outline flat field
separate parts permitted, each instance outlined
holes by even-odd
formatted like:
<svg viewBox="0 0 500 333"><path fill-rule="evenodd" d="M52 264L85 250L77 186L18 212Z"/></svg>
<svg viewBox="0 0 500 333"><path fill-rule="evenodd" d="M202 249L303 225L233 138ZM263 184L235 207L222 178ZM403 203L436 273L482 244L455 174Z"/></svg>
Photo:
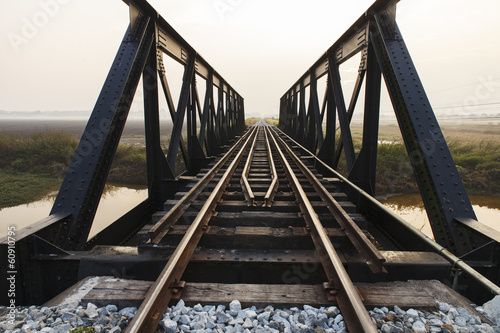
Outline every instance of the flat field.
<svg viewBox="0 0 500 333"><path fill-rule="evenodd" d="M38 199L59 188L74 151L86 125L86 120L69 120L47 119L19 120L0 120L0 186L2 190L0 197L0 208L30 202ZM500 195L500 121L462 121L460 122L442 122L441 126L460 174L469 194L484 195ZM379 130L379 139L377 175L377 195L418 192L407 153L401 138L399 127L395 124L381 124ZM144 127L143 121L131 119L126 125L107 181L128 184L145 184L146 170ZM161 126L161 145L166 149L172 127L171 123L165 121ZM362 137L362 124L352 124L351 128L355 145L359 149ZM341 173L345 168L345 162L341 159L339 166ZM277 124L278 119L266 118L269 123ZM256 118L247 120L249 124L260 120Z"/></svg>

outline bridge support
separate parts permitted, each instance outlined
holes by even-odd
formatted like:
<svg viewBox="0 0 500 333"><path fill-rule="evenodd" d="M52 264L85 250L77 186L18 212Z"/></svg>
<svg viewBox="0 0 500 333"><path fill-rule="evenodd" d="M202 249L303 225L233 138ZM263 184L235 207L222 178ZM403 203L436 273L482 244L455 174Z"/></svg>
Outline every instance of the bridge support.
<svg viewBox="0 0 500 333"><path fill-rule="evenodd" d="M46 240L65 250L78 250L84 248L106 180L141 74L143 78L146 145L148 172L149 205L159 207L177 188L169 189L180 172L195 174L209 161L210 153L216 153L221 146L243 129L244 123L237 121L243 119L243 100L192 47L179 36L167 22L163 20L146 1L133 1L129 3L131 10L131 25L123 40L83 135L63 184L50 214L71 213L70 221L64 225L54 224ZM184 66L184 73L178 106L174 106L163 61L164 55L172 58ZM160 125L158 81L161 82L173 125L166 157L160 144ZM220 90L220 94L227 99L226 108L219 110L219 117L225 121L223 127L229 134L223 136L214 129L214 100L212 94L214 84ZM121 233L122 242L141 226L137 221L121 222ZM202 115L197 88L197 80L207 80L207 91ZM186 118L187 132L187 150L183 138L183 127ZM123 224L131 226L125 229Z"/></svg>
<svg viewBox="0 0 500 333"><path fill-rule="evenodd" d="M17 232L14 241L5 238L0 241L0 256L6 260L15 252L15 263L9 264L0 283L1 290L9 290L10 286L5 274L15 275L15 305L41 304L73 284L85 273L95 273L99 254L95 245L109 245L104 250L107 259L102 272L113 273L119 268L134 267L134 271L154 275L149 265L146 271L137 262L153 261L147 252L125 260L121 255L129 249L118 246L128 244L162 207L166 199L179 190L180 174L195 174L214 156L220 153L244 127L244 100L145 0L128 0L131 22L95 106L49 217ZM399 250L436 252L475 281L498 294L498 288L484 278L500 281L498 265L500 234L477 222L469 200L424 90L395 21L396 0L378 0L299 80L280 100L280 127L297 141L294 146L306 152L304 145L313 152L314 166L325 170L336 179L332 185L346 188L347 195L364 217L363 222ZM368 194L374 194L381 85L383 75L402 134L438 244L422 235L386 210ZM143 79L147 165L148 198L90 240L88 236L141 74ZM351 99L347 105L342 88L339 66L357 53L361 53L358 75ZM174 105L163 60L166 55L185 67L178 105ZM364 82L365 88L363 139L361 149L356 151L349 126ZM168 151L164 151L160 143L159 81L172 122ZM332 168L338 166L343 151L350 179L345 179ZM326 91L321 106L318 92L318 79L327 77ZM197 83L204 79L206 86L202 105ZM12 297L10 293L2 293L0 304L8 305ZM334 133L338 124L341 131L338 138ZM322 129L326 118L326 134ZM480 275L471 266L485 274Z"/></svg>
<svg viewBox="0 0 500 333"><path fill-rule="evenodd" d="M429 218L436 241L458 255L463 255L482 247L491 240L483 234L473 228L467 228L456 220L465 219L477 220L474 211L417 72L396 22L396 0L378 0L345 33L283 96L280 103L280 126L283 131L293 137L331 167L337 168L343 150L349 179L372 196L375 190L381 82L382 74L389 93L404 141ZM344 100L339 69L340 65L360 52L361 58L358 77L348 109ZM357 152L354 147L350 127L350 123L363 81L366 81L362 147ZM319 113L318 104L317 80L326 75L327 82L323 108ZM309 90L309 108L306 114L305 101L306 90ZM335 130L337 118L339 123L340 134L336 143ZM326 134L323 138L322 128L326 112ZM495 251L498 256L498 245Z"/></svg>
<svg viewBox="0 0 500 333"><path fill-rule="evenodd" d="M78 146L49 216L23 232L17 237L15 247L23 263L16 268L18 285L15 304L37 304L58 293L76 282L78 267L65 268L64 261L51 261L50 268L61 275L57 280L42 271L40 257L47 253L55 256L67 255L67 251L80 251L99 244L118 245L126 243L151 217L179 188L177 177L181 174L195 174L220 152L225 145L244 129L244 115L243 98L144 0L127 0L130 10L130 25L122 41ZM111 165L120 140L141 75L143 79L147 168L148 198L90 240L88 238ZM184 66L184 74L178 106L174 106L163 61L165 55ZM165 155L160 143L159 80L161 84L173 125L168 150ZM206 80L206 94L202 110L197 89L197 81ZM8 243L5 238L0 246L2 257L7 259ZM214 86L218 91L218 102L213 97ZM182 130L186 118L187 136ZM5 286L6 279L2 279L0 286ZM2 304L7 304L3 293ZM52 281L45 284L47 277Z"/></svg>

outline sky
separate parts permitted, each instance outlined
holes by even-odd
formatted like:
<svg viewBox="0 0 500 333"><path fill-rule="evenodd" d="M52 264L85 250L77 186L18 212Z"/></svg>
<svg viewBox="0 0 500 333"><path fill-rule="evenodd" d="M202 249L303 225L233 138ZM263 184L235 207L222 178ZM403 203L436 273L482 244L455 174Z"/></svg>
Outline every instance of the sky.
<svg viewBox="0 0 500 333"><path fill-rule="evenodd" d="M337 0L176 0L149 0L159 13L244 97L247 116L277 116L280 98L297 80L342 34L374 2L370 0L343 1ZM1 0L0 5L0 110L15 111L75 111L88 110L90 114L128 24L128 6L118 0ZM398 4L397 21L435 111L438 115L481 113L500 113L500 52L499 21L500 0L403 0ZM358 67L358 58L340 67L346 96L348 95ZM178 65L169 78L174 96L178 95L181 69ZM131 109L139 110L143 107L140 88ZM381 112L386 112L386 102Z"/></svg>

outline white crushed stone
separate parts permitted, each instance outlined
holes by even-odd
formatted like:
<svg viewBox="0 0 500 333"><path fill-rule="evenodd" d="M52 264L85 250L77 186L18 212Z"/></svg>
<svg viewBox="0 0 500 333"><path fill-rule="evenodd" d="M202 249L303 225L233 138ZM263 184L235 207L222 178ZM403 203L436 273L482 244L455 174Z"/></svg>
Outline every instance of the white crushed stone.
<svg viewBox="0 0 500 333"><path fill-rule="evenodd" d="M271 306L261 309L253 307L243 309L238 299L231 302L228 309L223 305L214 306L198 304L191 308L181 300L174 306L167 308L156 332L176 333L181 332L212 333L322 333L347 332L345 322L338 308L334 306L316 308L305 304L302 309L295 307L288 309L275 309ZM91 303L84 306L75 304L72 297L58 307L42 307L16 308L15 321L7 321L7 314L0 318L0 331L7 333L63 333L77 327L92 327L95 333L119 333L123 331L137 311L136 307L127 307L119 310L116 306L111 304L100 308ZM438 303L436 312L424 312L414 309L405 310L395 305L392 309L386 307L369 309L373 324L377 326L379 332L388 333L410 333L419 332L464 333L468 332L487 333L500 333L499 323L500 319L500 295L477 309L498 326L492 326L482 322L480 318L463 308L456 308L446 303ZM81 289L86 289L94 282L89 280Z"/></svg>
<svg viewBox="0 0 500 333"><path fill-rule="evenodd" d="M88 279L77 291L65 298L59 303L62 305L67 305L72 304L77 305L84 296L98 284L100 277L96 276Z"/></svg>
<svg viewBox="0 0 500 333"><path fill-rule="evenodd" d="M484 315L494 323L498 326L500 326L500 295L496 295L493 299L488 302L487 302L481 307Z"/></svg>

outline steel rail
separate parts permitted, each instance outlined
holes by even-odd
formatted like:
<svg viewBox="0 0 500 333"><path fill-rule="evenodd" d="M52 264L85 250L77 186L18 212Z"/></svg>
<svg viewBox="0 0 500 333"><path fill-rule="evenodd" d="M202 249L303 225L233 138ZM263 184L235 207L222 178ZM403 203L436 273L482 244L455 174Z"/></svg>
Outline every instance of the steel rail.
<svg viewBox="0 0 500 333"><path fill-rule="evenodd" d="M148 243L158 244L161 240L168 232L171 226L177 221L214 177L217 173L224 165L236 150L246 139L250 135L251 131L246 132L226 154L207 172L203 178L198 181L195 186L170 209L149 231L150 239Z"/></svg>
<svg viewBox="0 0 500 333"><path fill-rule="evenodd" d="M329 192L314 175L310 169L306 166L304 164L284 141L283 139L278 136L277 138L282 144L288 154L306 177L310 183L326 205L328 209L352 243L365 260L367 264L373 273L387 273L386 269L382 266L386 259L384 257L347 213L333 197Z"/></svg>
<svg viewBox="0 0 500 333"><path fill-rule="evenodd" d="M201 238L208 223L214 212L216 206L241 160L243 154L249 145L252 136L256 134L256 130L252 129L241 149L235 157L217 184L209 197L192 223L187 230L182 239L157 279L150 288L147 293L143 302L127 328L125 332L130 333L135 332L142 333L155 332L158 324L175 291L175 284L179 282L188 264L191 257Z"/></svg>
<svg viewBox="0 0 500 333"><path fill-rule="evenodd" d="M445 259L452 264L454 268L460 269L466 274L476 281L486 289L495 295L500 295L500 286L497 285L473 268L464 261L456 256L447 249L427 236L390 210L366 192L350 181L328 165L311 152L278 128L277 129L280 133L288 138L296 146L301 150L310 156L315 159L316 163L320 164L344 183L358 194L370 204L392 220L404 228L414 236L424 243L429 249L440 255Z"/></svg>
<svg viewBox="0 0 500 333"><path fill-rule="evenodd" d="M244 167L242 173L240 180L240 184L242 188L243 193L246 199L248 207L255 206L255 196L248 181L248 177L250 170L250 166L252 162L253 157L258 134L260 130L260 126L255 126L257 133L254 138L252 145L249 151L247 159Z"/></svg>
<svg viewBox="0 0 500 333"><path fill-rule="evenodd" d="M266 130L264 130L265 137L266 141L266 147L268 155L268 159L270 167L272 181L270 186L268 190L265 195L264 200L263 207L271 207L279 185L278 176L272 153L268 135Z"/></svg>
<svg viewBox="0 0 500 333"><path fill-rule="evenodd" d="M346 323L347 327L350 332L371 332L376 333L377 329L373 324L371 318L366 309L357 290L344 267L336 251L320 221L313 207L292 168L280 148L273 135L271 133L271 140L277 152L282 164L284 170L296 197L299 202L299 206L306 222L310 230L312 238L326 274L330 283L334 288L338 289L335 295L340 309Z"/></svg>

